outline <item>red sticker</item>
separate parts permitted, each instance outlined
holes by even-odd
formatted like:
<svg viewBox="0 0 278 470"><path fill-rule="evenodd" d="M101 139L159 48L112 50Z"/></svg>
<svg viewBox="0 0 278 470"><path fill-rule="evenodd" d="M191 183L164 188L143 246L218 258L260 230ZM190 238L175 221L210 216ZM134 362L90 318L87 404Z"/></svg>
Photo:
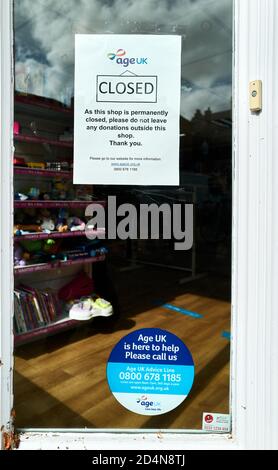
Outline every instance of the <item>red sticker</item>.
<svg viewBox="0 0 278 470"><path fill-rule="evenodd" d="M207 424L211 424L213 421L213 416L211 415L206 415L205 417L205 421Z"/></svg>

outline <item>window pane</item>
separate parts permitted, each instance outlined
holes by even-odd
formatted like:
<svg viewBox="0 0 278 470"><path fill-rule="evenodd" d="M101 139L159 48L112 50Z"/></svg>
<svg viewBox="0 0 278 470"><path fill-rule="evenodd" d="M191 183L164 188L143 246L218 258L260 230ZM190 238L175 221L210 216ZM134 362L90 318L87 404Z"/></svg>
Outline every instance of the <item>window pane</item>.
<svg viewBox="0 0 278 470"><path fill-rule="evenodd" d="M203 412L229 414L230 313L231 285L232 139L232 47L233 27L232 0L59 0L14 0L15 38L15 196L15 393L16 425L21 428L69 428L202 429ZM179 187L77 186L72 184L74 85L74 39L76 34L131 34L180 35L182 40L181 98L180 121L180 168L181 182ZM180 338L191 352L195 366L194 384L186 400L171 411L157 416L140 415L125 408L116 400L109 388L106 373L107 362L115 345L128 334L144 328L164 329ZM117 203L132 203L138 208L141 204L186 203L194 205L194 244L191 250L175 251L174 240L102 240L94 249L101 258L95 264L80 254L85 245L82 223L86 223L85 214L86 203L92 200L106 200L108 196L117 196ZM74 323L69 320L70 301L79 300L93 292L110 302L113 308L113 315ZM52 264L61 259L68 262L64 266ZM167 60L162 49L161 61ZM28 207L27 201L39 203Z"/></svg>

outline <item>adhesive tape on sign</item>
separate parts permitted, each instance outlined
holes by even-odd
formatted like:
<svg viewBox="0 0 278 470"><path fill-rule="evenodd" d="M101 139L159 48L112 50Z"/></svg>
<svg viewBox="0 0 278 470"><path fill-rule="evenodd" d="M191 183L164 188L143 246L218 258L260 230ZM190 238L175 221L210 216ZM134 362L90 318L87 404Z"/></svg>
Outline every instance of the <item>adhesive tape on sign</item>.
<svg viewBox="0 0 278 470"><path fill-rule="evenodd" d="M181 404L187 397L192 387L194 379L194 363L190 352L183 342L175 335L167 331L159 329L140 329L122 338L112 351L107 364L107 378L110 389L114 396L124 407L133 412L142 415L160 415L171 411Z"/></svg>

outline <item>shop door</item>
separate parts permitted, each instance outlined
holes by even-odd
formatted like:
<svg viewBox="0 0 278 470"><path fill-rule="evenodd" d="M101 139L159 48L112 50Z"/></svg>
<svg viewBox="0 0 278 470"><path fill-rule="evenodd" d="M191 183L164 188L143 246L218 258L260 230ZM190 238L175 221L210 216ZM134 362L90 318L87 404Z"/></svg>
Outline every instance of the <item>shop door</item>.
<svg viewBox="0 0 278 470"><path fill-rule="evenodd" d="M119 0L45 1L14 0L15 69L14 182L15 203L14 298L15 367L14 390L17 428L110 429L133 429L194 430L208 432L230 432L231 240L232 196L232 124L233 0L187 0L137 1ZM181 61L179 170L181 183L176 186L74 185L72 180L74 131L74 42L76 34L174 35L182 39ZM85 237L86 209L90 203L100 202L104 207L110 197L117 197L117 204L131 204L138 209L143 205L186 204L193 209L192 244L185 250L176 250L174 237L163 238L163 232L155 239L123 239L109 236L98 226L100 242L92 242ZM154 366L145 357L158 336L159 353L180 354L180 361L173 369L162 356ZM134 360L115 359L129 344ZM168 60L161 49L161 61ZM163 334L167 341L163 350ZM138 363L135 354L142 354Z"/></svg>

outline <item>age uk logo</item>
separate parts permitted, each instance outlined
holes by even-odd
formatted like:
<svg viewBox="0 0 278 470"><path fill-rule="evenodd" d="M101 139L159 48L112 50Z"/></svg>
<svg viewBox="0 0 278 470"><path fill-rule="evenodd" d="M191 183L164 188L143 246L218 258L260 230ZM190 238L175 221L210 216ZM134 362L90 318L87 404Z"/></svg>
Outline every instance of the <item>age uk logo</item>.
<svg viewBox="0 0 278 470"><path fill-rule="evenodd" d="M118 65L122 65L123 67L127 67L130 65L147 65L148 63L148 58L140 57L126 57L127 52L123 49L119 49L114 53L108 53L107 56L111 61L115 61Z"/></svg>

